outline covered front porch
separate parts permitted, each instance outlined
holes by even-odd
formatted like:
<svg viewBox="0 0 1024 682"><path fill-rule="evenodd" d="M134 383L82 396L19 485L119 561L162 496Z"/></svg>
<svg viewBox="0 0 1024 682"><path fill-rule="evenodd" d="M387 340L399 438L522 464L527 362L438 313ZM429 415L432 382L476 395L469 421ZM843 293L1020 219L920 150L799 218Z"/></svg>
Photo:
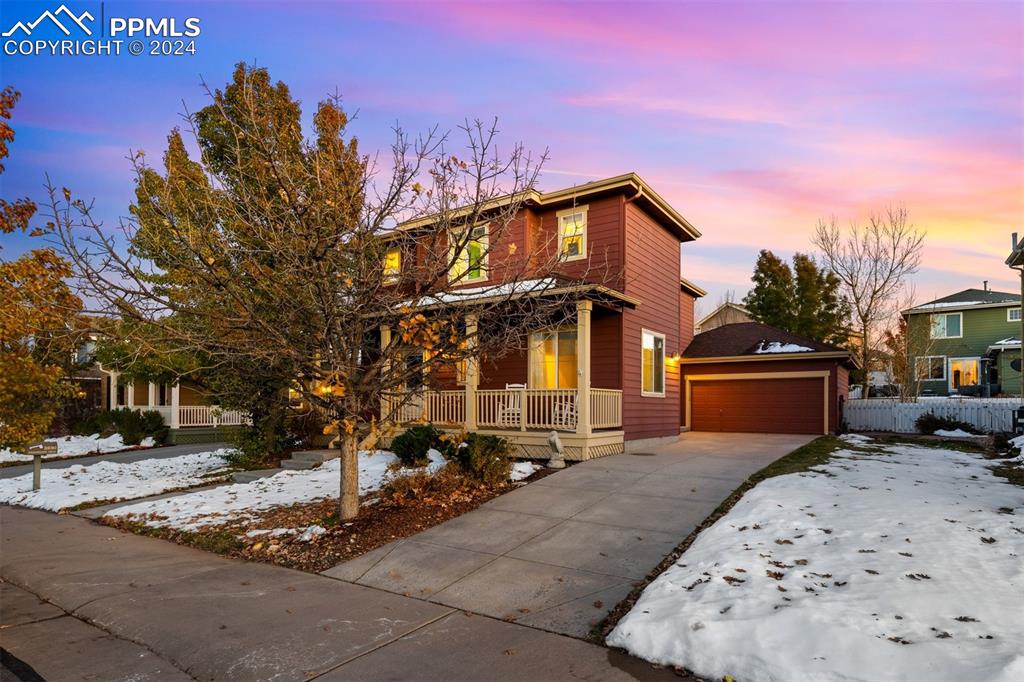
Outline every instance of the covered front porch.
<svg viewBox="0 0 1024 682"><path fill-rule="evenodd" d="M529 335L528 350L498 360L487 372L482 372L480 357L472 357L459 368L453 368L447 386L420 387L383 401L381 413L401 428L415 423L431 423L442 429L462 430L503 437L513 443L524 457L547 458L551 451L547 440L551 431L557 431L567 459L583 460L622 452L624 443L622 427L622 393L617 373L604 368L600 376L610 387L594 387L592 379L594 332L598 331L596 345L610 348L613 355L618 356L619 311L603 309L596 313L591 299L576 302L575 316L564 323ZM472 339L477 331L475 318L467 316L467 336ZM390 342L390 330L381 328L381 344Z"/></svg>
<svg viewBox="0 0 1024 682"><path fill-rule="evenodd" d="M127 408L139 411L155 411L162 415L165 424L174 432L180 429L217 428L224 426L238 426L248 423L247 416L241 412L221 409L218 405L207 404L205 396L190 386L179 384L164 384L139 380L124 380L118 371L105 370L109 377L107 406L111 409Z"/></svg>

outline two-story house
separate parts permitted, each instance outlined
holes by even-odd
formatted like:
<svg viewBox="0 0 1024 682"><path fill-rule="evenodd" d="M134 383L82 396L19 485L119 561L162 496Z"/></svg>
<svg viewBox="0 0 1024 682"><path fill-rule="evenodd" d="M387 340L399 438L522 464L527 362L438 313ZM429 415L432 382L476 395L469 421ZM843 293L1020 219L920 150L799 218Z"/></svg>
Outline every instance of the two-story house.
<svg viewBox="0 0 1024 682"><path fill-rule="evenodd" d="M992 291L986 287L982 289L968 289L902 311L907 323L907 341L909 365L915 379L917 392L922 395L1019 395L1021 383L1020 363L1021 351L1021 301L1020 294Z"/></svg>
<svg viewBox="0 0 1024 682"><path fill-rule="evenodd" d="M543 456L550 452L547 440L550 430L558 430L568 458L582 459L623 451L625 441L678 437L681 418L679 358L693 336L695 300L706 292L681 277L681 247L701 234L640 177L632 173L556 191L529 193L497 244L485 221L475 227L466 251L460 289L467 292L500 290L508 266L485 262L473 249L478 244L480 253L524 255L551 247L562 253L562 269L574 282L575 308L548 328L531 332L525 344L494 362L470 363L434 378L418 399L409 403L406 421L427 420L446 428L460 428L509 438L525 453ZM385 257L385 275L398 279L405 261L415 257L406 247Z"/></svg>

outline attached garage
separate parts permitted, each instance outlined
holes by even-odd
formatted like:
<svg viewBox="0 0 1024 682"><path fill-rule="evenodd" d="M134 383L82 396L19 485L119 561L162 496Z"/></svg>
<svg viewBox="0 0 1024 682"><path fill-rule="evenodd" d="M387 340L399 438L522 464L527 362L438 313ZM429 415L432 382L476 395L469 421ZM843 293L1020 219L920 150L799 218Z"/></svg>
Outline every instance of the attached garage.
<svg viewBox="0 0 1024 682"><path fill-rule="evenodd" d="M741 323L717 328L696 336L682 356L681 367L684 384L681 421L682 427L697 431L823 434L839 430L842 420L842 406L847 396L849 371L854 365L849 352L758 323Z"/></svg>

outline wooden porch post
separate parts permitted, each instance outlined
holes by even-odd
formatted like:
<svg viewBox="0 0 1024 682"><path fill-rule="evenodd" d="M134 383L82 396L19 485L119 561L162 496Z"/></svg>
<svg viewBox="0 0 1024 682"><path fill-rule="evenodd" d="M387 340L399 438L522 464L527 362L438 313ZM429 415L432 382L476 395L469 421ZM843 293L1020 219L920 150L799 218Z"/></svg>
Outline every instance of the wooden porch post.
<svg viewBox="0 0 1024 682"><path fill-rule="evenodd" d="M126 390L126 400L127 406L131 409L135 410L135 394L134 390L135 386L135 381L133 378L128 384Z"/></svg>
<svg viewBox="0 0 1024 682"><path fill-rule="evenodd" d="M180 385L176 383L171 387L171 402L170 421L169 428L174 429L179 428L180 422L179 414L180 396Z"/></svg>
<svg viewBox="0 0 1024 682"><path fill-rule="evenodd" d="M385 325L381 325L379 330L380 336L380 346L382 353L382 375L388 374L390 367L390 362L384 358L384 354L386 350L391 343L391 330L389 326ZM381 396L380 415L381 422L385 421L391 410L389 397Z"/></svg>
<svg viewBox="0 0 1024 682"><path fill-rule="evenodd" d="M108 409L112 410L118 407L117 399L118 393L119 373L115 371L110 371L109 376L110 376L109 395Z"/></svg>
<svg viewBox="0 0 1024 682"><path fill-rule="evenodd" d="M577 420L576 431L578 435L589 436L591 432L590 398L591 390L591 324L592 302L588 300L577 301L577 372L578 376L577 403Z"/></svg>
<svg viewBox="0 0 1024 682"><path fill-rule="evenodd" d="M477 391L479 380L479 360L475 352L478 347L478 318L476 314L466 315L465 324L468 355L466 362L466 370L464 394L464 426L467 431L475 431L477 427Z"/></svg>
<svg viewBox="0 0 1024 682"><path fill-rule="evenodd" d="M148 389L147 406L150 410L155 406L156 402L156 384L150 381L148 384Z"/></svg>

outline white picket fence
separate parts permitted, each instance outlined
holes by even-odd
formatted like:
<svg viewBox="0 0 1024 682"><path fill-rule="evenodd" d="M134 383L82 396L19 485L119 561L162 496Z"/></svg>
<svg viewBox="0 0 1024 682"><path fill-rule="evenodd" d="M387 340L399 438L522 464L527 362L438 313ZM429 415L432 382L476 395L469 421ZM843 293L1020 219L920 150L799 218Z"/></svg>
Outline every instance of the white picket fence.
<svg viewBox="0 0 1024 682"><path fill-rule="evenodd" d="M895 399L872 398L847 401L844 406L844 418L851 431L874 431L904 433L916 432L915 423L918 418L927 413L968 423L980 429L990 432L1010 432L1014 430L1013 419L1013 410L1022 406L1022 400L1015 398L921 398L914 402L901 402Z"/></svg>

